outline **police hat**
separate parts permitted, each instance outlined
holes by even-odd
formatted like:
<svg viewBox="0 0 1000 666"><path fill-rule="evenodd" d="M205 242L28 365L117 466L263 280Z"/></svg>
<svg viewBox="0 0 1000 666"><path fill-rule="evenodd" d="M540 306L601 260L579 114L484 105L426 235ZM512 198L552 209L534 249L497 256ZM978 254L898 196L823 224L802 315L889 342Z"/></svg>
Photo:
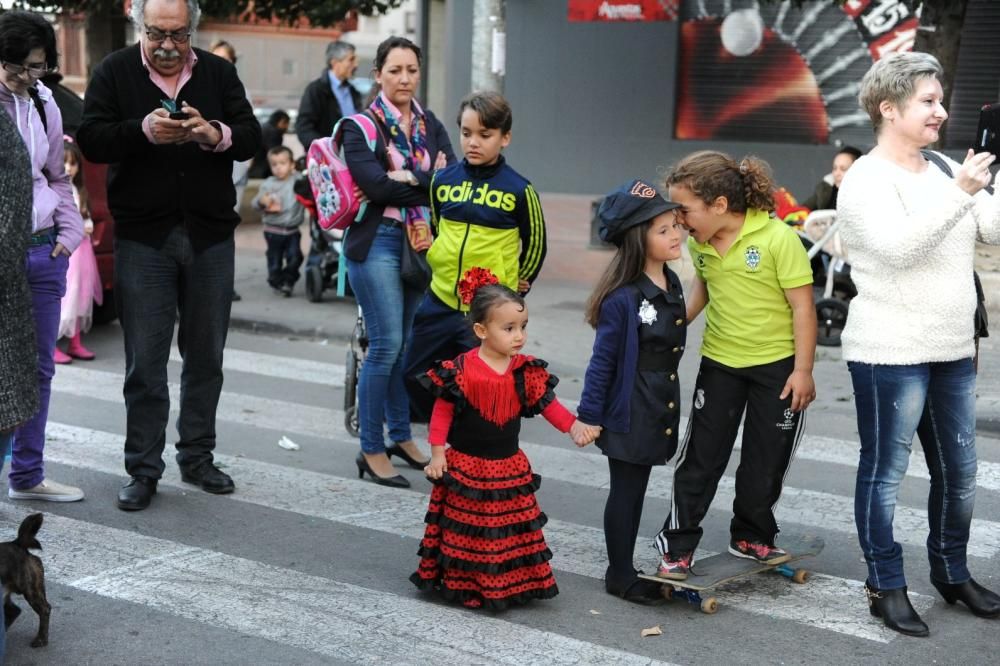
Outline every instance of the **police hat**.
<svg viewBox="0 0 1000 666"><path fill-rule="evenodd" d="M600 220L599 235L602 240L620 246L624 233L633 226L645 223L663 213L679 208L679 204L668 201L661 196L654 187L641 180L637 179L608 194L601 203L597 214Z"/></svg>

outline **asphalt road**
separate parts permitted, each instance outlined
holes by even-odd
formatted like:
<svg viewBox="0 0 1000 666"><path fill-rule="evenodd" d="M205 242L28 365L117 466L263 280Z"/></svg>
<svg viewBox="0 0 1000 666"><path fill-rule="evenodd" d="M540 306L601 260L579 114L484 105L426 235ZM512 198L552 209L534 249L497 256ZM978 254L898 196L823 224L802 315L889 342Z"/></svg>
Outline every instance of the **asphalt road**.
<svg viewBox="0 0 1000 666"><path fill-rule="evenodd" d="M497 614L454 608L419 592L409 583L430 485L417 470L399 470L414 483L411 491L388 490L358 479L353 460L358 444L342 428L343 341L337 338L252 334L234 329L230 337L224 394L219 411L219 459L236 481L237 493L217 498L180 482L170 449L177 433L168 430L167 473L149 511L124 514L113 503L124 474L121 331L114 325L95 330L87 338L99 359L59 368L54 385L47 453L47 475L83 487L88 495L84 502L63 505L3 500L0 534L13 535L22 516L36 510L47 514L40 534L52 613L50 646L31 649L37 619L28 608L8 632L8 664L416 664L817 663L995 663L998 624L944 604L929 585L925 552L927 479L921 456L915 452L896 513L897 538L903 542L910 590L932 633L926 640L898 636L869 616L862 591L865 570L854 534L852 506L857 443L850 382L837 350L821 349L815 372L820 396L809 412L808 438L791 470L778 511L783 531L816 534L827 540L823 553L801 563L815 574L804 586L772 574L755 576L715 592L721 609L711 616L681 602L650 608L628 604L603 592L604 547L601 527L607 480L606 461L592 448L581 452L540 418L524 424L522 445L544 481L537 497L551 520L545 529L561 593L556 599ZM1000 346L984 340L980 392L980 481L971 545L971 567L979 582L1000 590L1000 443L994 415L1000 413ZM581 322L585 288L541 284L530 297L530 352L548 360L560 378L559 395L571 408L578 397L593 335ZM639 567L656 568L651 539L666 516L671 470L663 467L651 480L636 558ZM703 549L718 552L727 546L734 459L707 520ZM320 309L339 320L330 330L349 330L352 306L311 305L297 298L277 302L291 330ZM685 413L698 362L696 326L681 368ZM169 363L175 401L181 365ZM283 435L301 447L293 452L277 446ZM640 630L659 625L663 635L643 638ZM246 299L256 288L250 280L240 287Z"/></svg>

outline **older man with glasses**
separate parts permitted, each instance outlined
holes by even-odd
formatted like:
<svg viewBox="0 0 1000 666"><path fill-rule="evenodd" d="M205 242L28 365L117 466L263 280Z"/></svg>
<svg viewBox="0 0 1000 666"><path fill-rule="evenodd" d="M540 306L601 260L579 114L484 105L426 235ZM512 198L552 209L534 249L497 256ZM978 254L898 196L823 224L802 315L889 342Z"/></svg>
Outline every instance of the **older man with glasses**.
<svg viewBox="0 0 1000 666"><path fill-rule="evenodd" d="M162 457L170 408L167 367L175 322L179 323L177 343L183 360L176 458L183 480L214 494L233 493L234 481L214 464L216 410L223 384L222 359L230 317L234 269L235 191L231 177L233 161L252 158L262 135L233 64L189 45L201 13L196 0L133 0L130 15L140 34L139 44L112 53L93 70L77 140L88 159L109 164L108 201L116 221L115 294L125 342L126 368L124 391L126 410L125 468L130 478L118 493L118 508L137 511L148 507L164 468Z"/></svg>

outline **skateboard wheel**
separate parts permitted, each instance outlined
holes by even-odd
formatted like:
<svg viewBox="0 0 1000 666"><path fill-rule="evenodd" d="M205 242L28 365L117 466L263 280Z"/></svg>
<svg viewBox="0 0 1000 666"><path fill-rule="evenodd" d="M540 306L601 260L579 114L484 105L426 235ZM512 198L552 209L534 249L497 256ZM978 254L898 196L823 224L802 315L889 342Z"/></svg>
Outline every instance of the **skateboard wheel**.
<svg viewBox="0 0 1000 666"><path fill-rule="evenodd" d="M717 612L718 608L717 600L713 597L710 597L702 600L700 607L701 611L706 614L714 614Z"/></svg>
<svg viewBox="0 0 1000 666"><path fill-rule="evenodd" d="M811 574L808 570L802 569L796 569L792 577L792 581L797 584L803 584L807 582L810 578Z"/></svg>
<svg viewBox="0 0 1000 666"><path fill-rule="evenodd" d="M672 600L674 591L674 588L667 584L661 585L661 594L665 600Z"/></svg>

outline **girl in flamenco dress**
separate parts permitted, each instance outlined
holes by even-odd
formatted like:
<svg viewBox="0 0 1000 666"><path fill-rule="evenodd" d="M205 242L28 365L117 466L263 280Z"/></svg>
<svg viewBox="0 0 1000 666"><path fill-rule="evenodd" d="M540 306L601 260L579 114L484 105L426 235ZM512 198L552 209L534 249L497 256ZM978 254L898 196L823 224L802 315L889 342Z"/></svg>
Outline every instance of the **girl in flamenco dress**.
<svg viewBox="0 0 1000 666"><path fill-rule="evenodd" d="M94 304L103 304L103 289L91 240L94 227L90 216L87 192L83 184L82 162L83 158L79 148L68 136L64 141L65 153L65 169L72 182L74 198L83 218L85 237L69 259L66 281L66 290L61 302L59 337L69 338L65 353L56 346L54 353L54 362L58 364L69 364L75 358L81 360L92 360L96 357L81 341L81 334L91 328Z"/></svg>
<svg viewBox="0 0 1000 666"><path fill-rule="evenodd" d="M499 610L534 599L550 599L559 592L549 562L552 556L541 530L547 520L534 495L541 482L518 443L521 418L541 414L557 429L583 441L595 438L600 429L585 427L559 403L553 391L558 379L546 370L546 362L520 353L526 341L527 311L523 297L497 282L489 270L474 268L467 272L459 287L463 301L470 304L469 319L482 345L448 361L439 362L422 377L422 384L436 395L429 428L432 457L424 472L435 482L425 520L427 524L421 545L419 569L409 578L420 590L438 589L445 598L472 608Z"/></svg>

